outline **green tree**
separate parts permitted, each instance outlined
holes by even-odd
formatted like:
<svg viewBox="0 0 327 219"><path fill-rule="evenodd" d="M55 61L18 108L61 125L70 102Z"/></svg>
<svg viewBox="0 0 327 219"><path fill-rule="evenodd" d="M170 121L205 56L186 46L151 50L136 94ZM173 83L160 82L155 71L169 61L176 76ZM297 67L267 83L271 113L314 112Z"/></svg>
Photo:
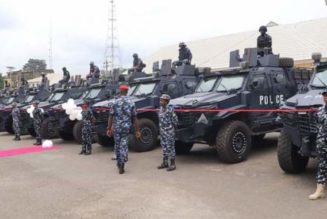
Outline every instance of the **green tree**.
<svg viewBox="0 0 327 219"><path fill-rule="evenodd" d="M27 63L23 66L23 70L25 71L34 72L41 72L45 70L46 70L47 65L46 64L45 60L33 59L29 59Z"/></svg>
<svg viewBox="0 0 327 219"><path fill-rule="evenodd" d="M4 76L3 78L2 73L0 73L0 90L4 88Z"/></svg>

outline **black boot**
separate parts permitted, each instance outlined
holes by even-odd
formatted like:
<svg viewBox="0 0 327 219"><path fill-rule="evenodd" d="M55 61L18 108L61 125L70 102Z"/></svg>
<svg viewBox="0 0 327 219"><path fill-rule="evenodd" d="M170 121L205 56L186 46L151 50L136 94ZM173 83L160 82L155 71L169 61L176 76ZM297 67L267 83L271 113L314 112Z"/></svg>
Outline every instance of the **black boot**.
<svg viewBox="0 0 327 219"><path fill-rule="evenodd" d="M12 140L17 141L17 135L14 136L16 137Z"/></svg>
<svg viewBox="0 0 327 219"><path fill-rule="evenodd" d="M89 151L85 152L85 155L91 155L92 153L92 151Z"/></svg>
<svg viewBox="0 0 327 219"><path fill-rule="evenodd" d="M120 174L124 174L125 170L124 169L124 164L123 164L118 167L119 173Z"/></svg>
<svg viewBox="0 0 327 219"><path fill-rule="evenodd" d="M160 169L163 169L168 167L168 164L167 159L164 158L162 164L156 168Z"/></svg>
<svg viewBox="0 0 327 219"><path fill-rule="evenodd" d="M81 155L85 154L85 150L83 150L78 154Z"/></svg>
<svg viewBox="0 0 327 219"><path fill-rule="evenodd" d="M172 171L176 169L175 160L176 159L170 159L169 162L168 166L167 171Z"/></svg>
<svg viewBox="0 0 327 219"><path fill-rule="evenodd" d="M42 140L41 139L37 139L36 143L34 143L34 145L39 146L43 145L42 144Z"/></svg>
<svg viewBox="0 0 327 219"><path fill-rule="evenodd" d="M20 136L17 136L17 139L15 140L20 141L21 140Z"/></svg>

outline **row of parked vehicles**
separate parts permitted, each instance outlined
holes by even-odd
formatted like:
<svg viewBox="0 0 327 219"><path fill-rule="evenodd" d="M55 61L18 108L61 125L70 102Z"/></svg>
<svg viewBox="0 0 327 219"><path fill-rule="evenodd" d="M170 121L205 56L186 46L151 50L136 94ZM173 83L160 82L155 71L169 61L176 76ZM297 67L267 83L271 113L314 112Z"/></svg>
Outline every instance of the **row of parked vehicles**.
<svg viewBox="0 0 327 219"><path fill-rule="evenodd" d="M315 55L315 69L295 68L293 59L287 58L280 58L279 55L269 54L262 57L257 55L257 48L245 49L242 59L238 51L230 52L230 65L227 69L213 70L209 68L197 68L193 65L173 66L171 60L162 61L160 69L158 63L154 64L153 73L149 76L143 74L130 80L120 77L116 79L104 80L96 84L81 83L68 85L51 93L45 90L31 91L24 97L17 96L2 98L0 108L0 131L6 131L12 134L11 102L18 102L22 112L22 133L35 135L27 109L32 101L36 99L42 101L39 106L45 110L45 118L42 129L42 135L44 139L49 139L59 137L65 140L75 140L80 143L82 121L70 120L62 106L69 99L74 99L76 105L80 105L83 99L88 99L93 102L92 109L96 119L96 124L94 128L94 140L104 147L113 146L113 139L105 135L109 113L109 106L117 94L119 84L129 82L130 89L128 94L137 107L141 138L136 138L130 134L130 147L137 152L145 152L153 149L158 145L158 119L156 111L159 107L159 98L163 93L171 95L172 100L170 104L174 105L179 121L176 131L176 154L184 154L190 151L195 143L204 143L216 148L219 158L223 161L229 163L235 163L243 161L247 158L253 144L260 143L267 133L281 131L278 146L278 156L281 168L288 173L300 172L304 170L309 158L315 156L314 142L317 131L314 123L310 120L312 112L295 112L289 111L281 113L280 109L293 109L316 108L323 104L321 98L316 98L327 85L327 62L321 62L320 57Z"/></svg>

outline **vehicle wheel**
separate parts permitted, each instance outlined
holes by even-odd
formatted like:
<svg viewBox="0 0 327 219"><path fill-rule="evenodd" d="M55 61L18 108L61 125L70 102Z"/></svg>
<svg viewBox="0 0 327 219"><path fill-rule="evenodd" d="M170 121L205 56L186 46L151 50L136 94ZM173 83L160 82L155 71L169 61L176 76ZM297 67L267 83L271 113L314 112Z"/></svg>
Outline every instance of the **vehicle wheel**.
<svg viewBox="0 0 327 219"><path fill-rule="evenodd" d="M192 149L194 144L193 143L189 143L178 141L176 141L175 144L175 150L177 155L181 155L188 154L191 150Z"/></svg>
<svg viewBox="0 0 327 219"><path fill-rule="evenodd" d="M158 131L156 126L154 122L149 119L140 119L139 122L139 126L141 134L141 138L139 139L136 138L135 135L132 136L130 142L130 148L136 152L144 152L152 150L156 147L157 143L158 135Z"/></svg>
<svg viewBox="0 0 327 219"><path fill-rule="evenodd" d="M57 137L57 135L55 131L48 126L51 126L51 120L50 122L49 118L47 118L42 122L41 129L41 134L40 132L42 139L52 139L56 137Z"/></svg>
<svg viewBox="0 0 327 219"><path fill-rule="evenodd" d="M5 130L10 134L14 134L13 125L13 120L12 116L10 116L6 119L5 124Z"/></svg>
<svg viewBox="0 0 327 219"><path fill-rule="evenodd" d="M83 122L81 121L77 121L74 126L73 129L73 136L76 142L80 144L82 141L82 132Z"/></svg>
<svg viewBox="0 0 327 219"><path fill-rule="evenodd" d="M114 145L114 138L110 138L106 136L98 135L97 136L97 143L104 147L113 147Z"/></svg>
<svg viewBox="0 0 327 219"><path fill-rule="evenodd" d="M279 61L279 66L283 68L290 68L294 67L294 59L290 58L280 58Z"/></svg>
<svg viewBox="0 0 327 219"><path fill-rule="evenodd" d="M288 135L284 129L283 129L279 137L278 142L277 150L278 160L280 167L283 171L287 173L294 174L301 173L305 171L309 160L309 157L302 157L298 152L300 148L293 144L292 143L290 136Z"/></svg>
<svg viewBox="0 0 327 219"><path fill-rule="evenodd" d="M74 138L73 134L62 131L59 131L59 137L65 141L70 141L74 140Z"/></svg>
<svg viewBox="0 0 327 219"><path fill-rule="evenodd" d="M232 121L227 123L218 131L216 139L216 146L217 152L220 158L223 162L230 163L236 163L244 161L247 157L251 147L251 138L250 131L246 124L240 121Z"/></svg>

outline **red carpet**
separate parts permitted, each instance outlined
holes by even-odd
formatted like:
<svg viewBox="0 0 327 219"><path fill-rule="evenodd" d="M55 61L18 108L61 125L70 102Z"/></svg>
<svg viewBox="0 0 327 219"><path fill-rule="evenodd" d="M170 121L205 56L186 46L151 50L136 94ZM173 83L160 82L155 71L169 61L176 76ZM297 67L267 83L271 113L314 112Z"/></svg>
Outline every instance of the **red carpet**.
<svg viewBox="0 0 327 219"><path fill-rule="evenodd" d="M18 148L6 150L0 150L0 157L6 157L18 155L27 154L31 153L40 152L56 150L59 148L55 146L51 148L43 148L40 146L34 146L32 147L28 147Z"/></svg>

